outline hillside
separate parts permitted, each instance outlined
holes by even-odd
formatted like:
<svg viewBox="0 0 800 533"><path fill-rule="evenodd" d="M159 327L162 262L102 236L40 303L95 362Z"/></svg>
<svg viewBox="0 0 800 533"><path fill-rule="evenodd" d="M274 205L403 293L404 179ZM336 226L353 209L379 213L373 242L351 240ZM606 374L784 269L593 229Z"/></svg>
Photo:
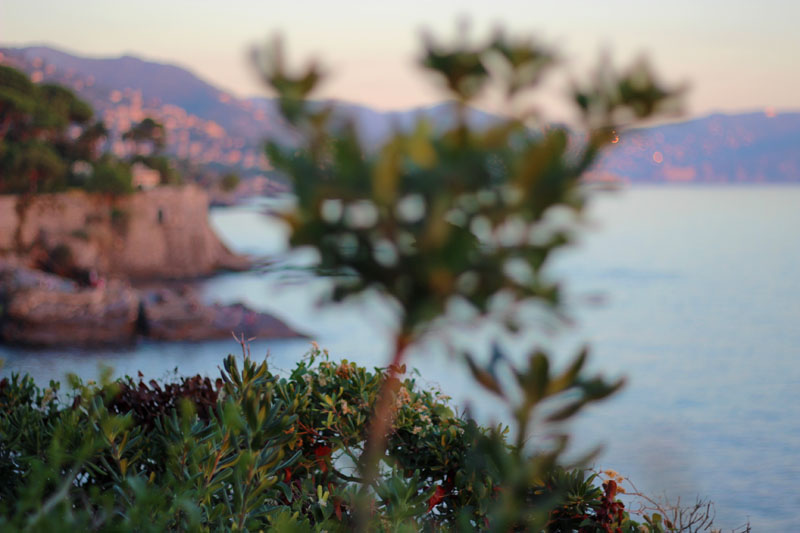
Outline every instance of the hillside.
<svg viewBox="0 0 800 533"><path fill-rule="evenodd" d="M103 59L80 57L47 47L0 48L0 61L19 67L37 80L50 80L69 86L90 102L112 132L111 150L121 156L132 148L120 140L121 134L144 116L153 115L166 125L169 140L167 152L177 157L221 170L234 170L249 178L270 172L270 165L263 155L263 142L267 138L293 143L294 135L279 116L274 101L268 98L240 99L215 87L183 68L151 62L128 56ZM733 182L800 182L800 113L760 113L722 114L622 133L617 144L599 161L590 177L631 182L687 182L710 183ZM386 112L355 104L337 102L337 116L354 120L359 135L368 147L375 148L395 129L408 130L417 116L424 115L438 128L446 128L452 117L447 104L408 110ZM476 126L491 124L498 117L473 109L469 120Z"/></svg>
<svg viewBox="0 0 800 533"><path fill-rule="evenodd" d="M734 115L717 114L684 122L626 132L621 135L617 144L602 157L595 168L595 176L612 175L631 182L693 182L710 183L733 182L800 182L800 113L785 113L777 114L760 112Z"/></svg>
<svg viewBox="0 0 800 533"><path fill-rule="evenodd" d="M412 130L417 120L424 117L439 131L453 126L455 116L452 110L452 103L445 102L426 107L413 108L408 110L390 111L381 111L363 105L340 101L321 101L319 105L333 105L335 110L334 117L334 124L348 120L353 122L360 139L365 146L371 150L378 148L395 131L408 132ZM500 120L498 116L476 109L470 109L467 118L471 126L478 129L485 128ZM275 102L268 98L252 98L248 100L257 108L273 116L278 114Z"/></svg>

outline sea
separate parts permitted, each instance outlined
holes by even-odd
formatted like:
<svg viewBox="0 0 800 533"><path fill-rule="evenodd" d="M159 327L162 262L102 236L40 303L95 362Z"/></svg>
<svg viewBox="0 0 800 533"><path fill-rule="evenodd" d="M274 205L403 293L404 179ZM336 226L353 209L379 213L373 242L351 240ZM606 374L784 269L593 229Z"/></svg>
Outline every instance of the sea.
<svg viewBox="0 0 800 533"><path fill-rule="evenodd" d="M631 480L638 491L656 500L691 506L699 500L714 502L715 526L729 531L749 523L754 531L797 531L800 508L800 187L779 185L639 186L595 193L577 243L556 256L547 274L562 283L566 296L566 318L531 325L531 339L550 349L556 366L564 365L583 344L590 347L589 373L626 381L622 391L589 409L562 429L572 434L569 455L578 458L599 448L589 464L597 470L611 469ZM313 252L287 253L287 228L265 213L280 207L287 200L255 199L245 205L211 209L212 226L233 250L266 259L256 271L222 274L201 282L204 299L224 303L241 302L279 317L309 338L286 340L251 339L248 346L252 357L267 357L272 368L285 373L310 350L312 339L334 359L348 359L371 367L387 364L394 313L376 294L335 306L319 306L330 280L312 277L305 268L313 259ZM138 370L155 379L199 373L216 377L225 354L242 354L242 346L232 338L209 342L140 342L134 346L100 350L28 350L0 346L1 375L27 371L42 385L71 373L94 380L106 366L116 375L135 375ZM457 351L466 344L488 353L494 342L521 359L525 344L490 327L430 334L407 358L420 386L437 388L452 397L452 403L487 424L508 422L505 408L474 385Z"/></svg>

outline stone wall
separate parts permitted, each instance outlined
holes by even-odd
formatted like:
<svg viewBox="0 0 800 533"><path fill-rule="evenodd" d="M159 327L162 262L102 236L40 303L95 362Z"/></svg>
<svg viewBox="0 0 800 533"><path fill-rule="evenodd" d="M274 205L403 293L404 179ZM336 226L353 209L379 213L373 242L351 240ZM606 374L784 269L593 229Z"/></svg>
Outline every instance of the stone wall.
<svg viewBox="0 0 800 533"><path fill-rule="evenodd" d="M60 245L68 247L75 265L85 269L94 269L102 275L113 277L148 278L182 278L208 275L221 268L241 269L247 266L246 260L231 253L213 232L208 221L208 196L201 188L190 185L177 187L162 187L116 198L79 191L34 196L20 218L17 207L20 197L0 195L0 253L26 255L41 247L52 249ZM21 250L17 250L14 235L20 229Z"/></svg>

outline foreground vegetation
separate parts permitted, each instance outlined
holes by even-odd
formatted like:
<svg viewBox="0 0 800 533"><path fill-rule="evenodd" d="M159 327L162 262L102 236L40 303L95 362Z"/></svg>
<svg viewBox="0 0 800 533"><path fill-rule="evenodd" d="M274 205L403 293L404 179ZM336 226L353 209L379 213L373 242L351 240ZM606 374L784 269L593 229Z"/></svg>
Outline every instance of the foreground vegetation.
<svg viewBox="0 0 800 533"><path fill-rule="evenodd" d="M539 530L554 531L664 531L658 516L641 517L643 529L631 519L617 496L616 480L601 482L597 475L554 467L551 456L540 456L536 471L513 472L519 450L505 442L502 428L485 428L452 410L445 396L420 388L410 376L400 380L392 399L393 422L387 438L388 459L379 476L367 486L355 467L365 443L371 417L381 386L390 378L385 369L369 370L346 361L334 362L316 348L285 377L271 372L267 363L228 356L217 381L197 376L166 383L128 378L98 385L73 379L73 391L64 395L56 382L42 391L27 377L4 378L0 383L0 529L7 531L351 531L362 518L369 531L515 530L537 524Z"/></svg>

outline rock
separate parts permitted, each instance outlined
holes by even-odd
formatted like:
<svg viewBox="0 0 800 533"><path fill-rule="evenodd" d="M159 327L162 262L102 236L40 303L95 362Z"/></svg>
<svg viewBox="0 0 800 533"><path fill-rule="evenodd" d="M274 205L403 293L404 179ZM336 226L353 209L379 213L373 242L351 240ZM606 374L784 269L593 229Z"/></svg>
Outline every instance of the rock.
<svg viewBox="0 0 800 533"><path fill-rule="evenodd" d="M144 334L148 337L159 340L190 340L195 341L230 337L232 333L238 335L243 334L245 338L292 338L301 336L284 323L271 315L256 312L240 304L228 305L204 305L193 290L185 287L177 290L162 288L143 291L142 303L143 311Z"/></svg>
<svg viewBox="0 0 800 533"><path fill-rule="evenodd" d="M255 312L240 304L228 305L205 305L190 286L171 287L164 285L134 290L126 281L114 280L103 282L93 288L81 286L73 281L26 267L17 260L0 260L0 340L7 343L34 346L89 346L133 343L141 335L157 340L172 341L198 341L230 337L231 333L249 338L290 338L302 336L281 321L267 314Z"/></svg>
<svg viewBox="0 0 800 533"><path fill-rule="evenodd" d="M208 194L197 186L162 187L120 198L114 206L118 211L127 214L125 220L118 225L115 238L106 252L111 274L133 278L168 278L175 279L207 276L221 269L240 270L248 268L249 263L246 258L233 254L214 233L208 221Z"/></svg>
<svg viewBox="0 0 800 533"><path fill-rule="evenodd" d="M0 196L0 254L27 254L38 245L48 251L65 246L75 267L87 271L94 270L102 276L129 279L176 279L208 276L221 269L244 270L250 267L249 259L232 253L212 230L208 220L209 197L206 192L194 185L166 186L119 197L75 191L55 194L42 194L26 199L27 205L19 214L17 207L22 198L15 196ZM19 234L19 243L14 239Z"/></svg>
<svg viewBox="0 0 800 533"><path fill-rule="evenodd" d="M124 282L112 281L103 287L80 289L72 286L69 290L54 290L50 288L31 287L7 293L0 333L5 342L37 346L88 345L131 343L135 340L139 310L139 298L135 291Z"/></svg>
<svg viewBox="0 0 800 533"><path fill-rule="evenodd" d="M243 335L245 339L252 338L262 339L273 338L295 338L305 336L296 332L283 322L271 315L254 311L241 304L237 303L232 305L225 305L215 304L213 308L215 312L215 318L213 324L215 330L219 332L221 337L227 336L233 333L237 335Z"/></svg>
<svg viewBox="0 0 800 533"><path fill-rule="evenodd" d="M0 301L5 301L10 294L29 289L40 289L63 292L73 292L78 290L78 285L71 280L26 267L18 260L13 258L0 259Z"/></svg>

